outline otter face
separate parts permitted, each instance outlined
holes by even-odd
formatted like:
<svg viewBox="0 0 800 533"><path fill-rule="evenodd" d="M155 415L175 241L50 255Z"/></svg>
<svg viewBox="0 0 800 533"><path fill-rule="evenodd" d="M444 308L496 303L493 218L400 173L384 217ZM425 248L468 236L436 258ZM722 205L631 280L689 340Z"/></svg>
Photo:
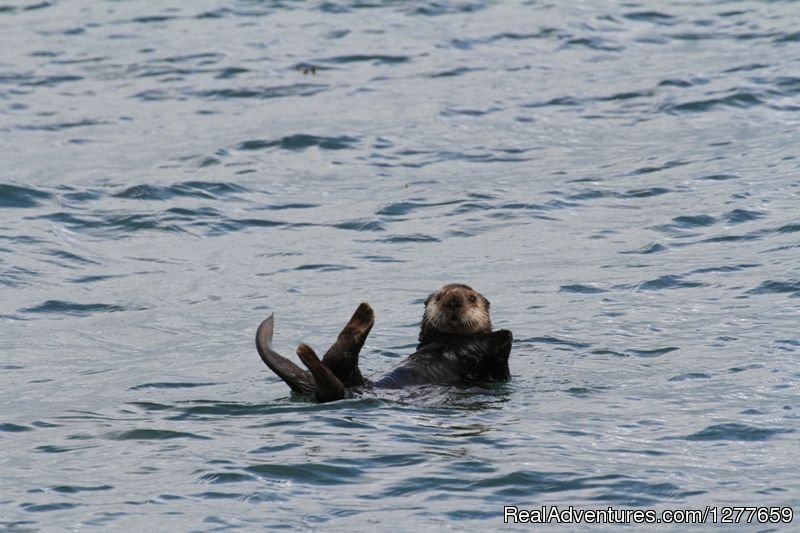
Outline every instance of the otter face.
<svg viewBox="0 0 800 533"><path fill-rule="evenodd" d="M433 339L438 334L473 335L484 333L490 333L492 328L489 311L490 303L485 297L467 285L461 284L448 284L429 296L425 302L425 309L421 325L420 342L425 342Z"/></svg>

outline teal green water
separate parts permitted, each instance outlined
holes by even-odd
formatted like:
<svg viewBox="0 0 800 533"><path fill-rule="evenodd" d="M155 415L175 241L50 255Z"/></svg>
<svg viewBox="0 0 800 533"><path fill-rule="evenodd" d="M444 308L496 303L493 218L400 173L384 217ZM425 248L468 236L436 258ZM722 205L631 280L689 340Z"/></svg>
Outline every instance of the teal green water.
<svg viewBox="0 0 800 533"><path fill-rule="evenodd" d="M596 509L691 509L712 506L791 507L800 514L797 450L800 379L800 305L799 8L792 2L524 2L44 1L9 0L0 7L0 529L9 531L302 529L340 531L472 530L504 527L503 506ZM259 321L275 313L275 348L288 356L301 341L324 351L360 301L369 301L378 318L361 355L364 375L380 374L413 351L425 296L446 282L466 282L491 299L494 325L514 331L510 383L485 388L422 387L318 405L296 396L261 363L253 343ZM794 523L750 525L754 531L792 530ZM721 525L672 526L672 530L717 530ZM550 525L553 530L594 529L584 525Z"/></svg>

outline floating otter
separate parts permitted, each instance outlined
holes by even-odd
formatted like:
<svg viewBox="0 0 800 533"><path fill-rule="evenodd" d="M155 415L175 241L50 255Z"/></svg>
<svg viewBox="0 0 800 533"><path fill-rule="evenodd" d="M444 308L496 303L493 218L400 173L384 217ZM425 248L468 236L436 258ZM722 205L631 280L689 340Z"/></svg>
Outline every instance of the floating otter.
<svg viewBox="0 0 800 533"><path fill-rule="evenodd" d="M508 363L513 334L507 330L492 331L488 300L468 286L461 284L448 284L426 298L417 350L404 361L384 375L374 380L368 380L363 377L358 366L359 353L374 323L373 309L366 303L361 303L334 343L321 360L307 344L301 344L297 349L297 354L308 370L302 369L273 350L272 341L274 321L272 315L262 322L256 333L256 347L264 363L283 380L294 392L313 395L318 402L326 402L342 399L351 393L376 388L396 388L425 384L469 384L505 381L510 378Z"/></svg>

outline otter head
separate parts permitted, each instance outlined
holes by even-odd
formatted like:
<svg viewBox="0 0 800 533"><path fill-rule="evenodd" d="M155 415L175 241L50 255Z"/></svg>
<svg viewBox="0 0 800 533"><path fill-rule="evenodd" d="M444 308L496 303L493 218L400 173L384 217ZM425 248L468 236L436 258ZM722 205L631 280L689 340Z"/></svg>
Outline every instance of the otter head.
<svg viewBox="0 0 800 533"><path fill-rule="evenodd" d="M489 311L490 303L485 297L467 285L461 284L448 284L429 296L426 300L419 339L420 343L429 342L443 335L474 335L486 333L490 333L492 328Z"/></svg>

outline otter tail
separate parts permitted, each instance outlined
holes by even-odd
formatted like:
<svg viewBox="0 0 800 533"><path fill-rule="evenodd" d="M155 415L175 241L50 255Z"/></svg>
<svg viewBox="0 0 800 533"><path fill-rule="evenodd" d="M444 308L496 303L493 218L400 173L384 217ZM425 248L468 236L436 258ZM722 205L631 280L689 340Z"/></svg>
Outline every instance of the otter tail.
<svg viewBox="0 0 800 533"><path fill-rule="evenodd" d="M280 355L272 349L273 326L274 322L273 315L271 315L261 323L256 332L256 345L259 355L266 365L288 385L294 392L304 394L313 394L315 389L313 379L308 371L303 370L291 361Z"/></svg>

